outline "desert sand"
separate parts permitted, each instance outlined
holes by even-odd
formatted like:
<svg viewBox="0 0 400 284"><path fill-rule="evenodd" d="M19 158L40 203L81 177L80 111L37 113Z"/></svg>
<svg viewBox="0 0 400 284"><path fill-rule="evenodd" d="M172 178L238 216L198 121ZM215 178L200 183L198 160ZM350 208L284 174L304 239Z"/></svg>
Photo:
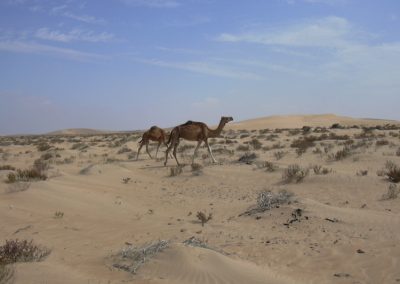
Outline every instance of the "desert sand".
<svg viewBox="0 0 400 284"><path fill-rule="evenodd" d="M8 175L14 170L0 170L0 245L11 239L30 240L52 251L43 261L9 264L12 271L11 283L288 283L400 283L400 203L395 194L400 186L392 186L392 196L388 190L391 183L384 171L388 160L400 166L400 122L350 118L331 115L263 117L262 118L228 124L220 138L210 140L218 164L211 164L206 148L201 148L195 161L200 169L193 170L190 164L195 142L181 142L178 159L185 164L180 174L173 175L177 164L170 158L167 167L163 166L165 147L161 147L158 158L151 160L143 149L137 162L136 155L140 133L79 133L69 130L58 135L11 137L0 137L0 166L9 165L19 169L29 168L40 158L48 167L45 171L47 180L8 183ZM134 274L115 265L121 250L155 243L161 240L168 241L168 247L149 257ZM290 199L267 210L254 212L260 192L271 192L276 195L283 190L291 194ZM293 163L308 171L302 180L291 182L284 178L285 170ZM311 136L319 137L327 134L300 153L291 143L296 140ZM213 216L203 227L196 215L200 211ZM193 237L205 246L186 245L182 242ZM381 126L393 123L393 127L375 127L367 131L349 126ZM247 153L256 155L255 159L239 159ZM46 143L50 148L39 152L38 145ZM312 126L310 132L301 131L302 126ZM337 153L346 148L346 156L338 157ZM329 129L337 122L344 128ZM318 171L319 167L326 170L324 174ZM155 153L155 144L151 150Z"/></svg>

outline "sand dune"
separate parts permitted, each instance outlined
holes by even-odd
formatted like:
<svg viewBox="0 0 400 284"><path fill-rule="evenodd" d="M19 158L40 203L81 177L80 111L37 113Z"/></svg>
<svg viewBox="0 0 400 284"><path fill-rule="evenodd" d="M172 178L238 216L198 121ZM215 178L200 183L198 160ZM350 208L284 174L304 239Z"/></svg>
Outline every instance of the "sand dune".
<svg viewBox="0 0 400 284"><path fill-rule="evenodd" d="M212 141L214 152L219 164L211 164L205 148L200 149L196 162L204 166L199 173L193 172L189 164L195 142L183 142L177 158L186 165L180 175L170 176L175 163L172 159L167 167L162 166L163 159L150 160L144 152L138 161L134 159L140 134L116 133L112 135L78 136L55 139L49 136L23 138L19 137L0 137L0 166L10 165L23 169L32 166L37 158L49 164L46 181L33 181L21 192L17 184L5 182L12 170L0 170L0 244L9 239L27 239L51 249L51 254L41 262L19 263L14 265L13 283L257 283L395 283L399 281L400 231L400 206L397 198L382 200L389 188L389 181L381 172L388 160L400 166L400 153L399 130L373 130L366 139L362 129L334 129L300 155L290 145L296 140L304 136L302 131L273 131L263 133L253 129L310 125L353 124L357 121L374 125L376 121L357 120L323 115L262 118L233 125L228 144L225 138L218 138ZM151 258L134 274L116 268L109 260L129 243L137 247L161 239L170 241L170 247ZM268 190L276 193L283 189L293 194L293 200L267 211L248 216L242 214L256 205L259 193ZM285 170L293 163L310 170L302 182L285 183L282 177ZM217 251L182 245L183 241L195 236ZM196 216L197 211L212 213L212 218L203 227ZM255 162L243 163L237 162L247 152L256 154ZM338 160L331 157L346 147L350 148L348 155ZM44 140L53 147L40 153L36 145ZM313 169L316 164L327 169L326 174L316 174ZM291 223L295 210L300 210L303 214ZM77 140L88 147L72 149ZM248 142L256 138L261 144L258 148ZM62 217L57 217L56 212L63 212ZM245 133L234 130L246 128ZM274 166L268 169L266 161ZM311 133L316 137L322 134Z"/></svg>
<svg viewBox="0 0 400 284"><path fill-rule="evenodd" d="M355 125L368 126L372 126L390 124L399 124L400 122L391 120L373 119L368 119L354 118L342 116L338 116L333 114L323 114L319 115L299 115L277 116L272 116L261 118L246 120L231 124L227 128L238 129L254 129L273 128L300 128L304 126L313 126L330 127L333 123L338 123L344 126L351 126Z"/></svg>

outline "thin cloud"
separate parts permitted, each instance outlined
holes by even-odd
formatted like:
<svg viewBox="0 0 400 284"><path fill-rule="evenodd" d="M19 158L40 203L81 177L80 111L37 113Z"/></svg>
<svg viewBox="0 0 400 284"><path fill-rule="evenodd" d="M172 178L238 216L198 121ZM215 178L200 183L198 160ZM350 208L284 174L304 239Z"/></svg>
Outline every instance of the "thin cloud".
<svg viewBox="0 0 400 284"><path fill-rule="evenodd" d="M272 29L264 31L258 31L246 32L238 34L224 33L218 36L215 40L222 42L240 42L255 43L267 45L307 47L331 47L333 48L343 46L348 44L349 38L353 35L351 27L349 23L346 19L338 17L329 17L313 21L306 21L305 23L293 25L277 29Z"/></svg>
<svg viewBox="0 0 400 284"><path fill-rule="evenodd" d="M219 99L214 97L208 97L204 99L204 100L196 102L193 103L192 106L198 108L213 108L217 107L220 103Z"/></svg>
<svg viewBox="0 0 400 284"><path fill-rule="evenodd" d="M208 62L169 62L160 60L156 60L136 59L135 61L151 65L169 68L179 69L207 75L212 76L231 78L260 80L262 78L256 74L237 70L233 70L226 67Z"/></svg>
<svg viewBox="0 0 400 284"><path fill-rule="evenodd" d="M126 4L133 6L139 6L155 8L174 8L180 6L180 4L178 1L174 0L120 0Z"/></svg>
<svg viewBox="0 0 400 284"><path fill-rule="evenodd" d="M16 40L7 40L3 41L0 41L0 51L5 51L17 53L39 54L44 55L52 55L60 57L69 59L82 61L83 60L92 60L105 59L105 57L100 55L91 53L83 52L73 49L63 48L46 45L33 42L28 42Z"/></svg>
<svg viewBox="0 0 400 284"><path fill-rule="evenodd" d="M107 22L103 19L100 19L90 15L79 15L69 12L65 12L64 11L63 16L79 21L90 24L104 24Z"/></svg>
<svg viewBox="0 0 400 284"><path fill-rule="evenodd" d="M35 32L35 37L46 40L62 42L80 41L87 42L108 42L114 39L114 35L110 33L105 32L97 34L92 31L87 31L79 29L75 29L65 33L55 30L51 30L48 28L40 28Z"/></svg>

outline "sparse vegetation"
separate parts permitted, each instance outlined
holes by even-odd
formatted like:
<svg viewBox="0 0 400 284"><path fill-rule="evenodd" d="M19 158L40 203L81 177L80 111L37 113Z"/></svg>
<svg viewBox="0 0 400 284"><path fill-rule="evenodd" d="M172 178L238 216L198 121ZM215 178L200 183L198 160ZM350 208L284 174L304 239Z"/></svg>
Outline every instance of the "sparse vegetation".
<svg viewBox="0 0 400 284"><path fill-rule="evenodd" d="M247 151L245 152L249 151L250 147L247 145L240 145L235 149L238 151Z"/></svg>
<svg viewBox="0 0 400 284"><path fill-rule="evenodd" d="M195 175L200 175L202 172L203 166L200 164L196 163L192 163L191 166L192 173Z"/></svg>
<svg viewBox="0 0 400 284"><path fill-rule="evenodd" d="M261 149L262 145L262 143L257 139L256 138L252 139L249 143L249 144L254 150L258 150Z"/></svg>
<svg viewBox="0 0 400 284"><path fill-rule="evenodd" d="M212 219L212 213L209 213L208 217L204 212L200 211L199 211L196 216L200 221L202 225L202 226L210 220Z"/></svg>
<svg viewBox="0 0 400 284"><path fill-rule="evenodd" d="M262 169L266 169L267 172L272 172L278 169L278 166L275 165L271 162L267 161L264 161L256 163L257 168Z"/></svg>
<svg viewBox="0 0 400 284"><path fill-rule="evenodd" d="M1 167L0 165L0 170L8 170L15 171L16 169L16 168L10 165L2 165Z"/></svg>
<svg viewBox="0 0 400 284"><path fill-rule="evenodd" d="M324 175L328 174L332 172L332 169L329 169L325 167L323 167L320 165L315 165L314 164L313 169L314 174L319 175Z"/></svg>
<svg viewBox="0 0 400 284"><path fill-rule="evenodd" d="M293 194L284 189L277 192L279 193L274 193L270 190L260 192L257 197L257 204L256 206L241 214L238 216L248 215L252 215L257 213L261 213L265 211L270 210L275 207L279 207L281 205L290 203L292 199L293 195Z"/></svg>
<svg viewBox="0 0 400 284"><path fill-rule="evenodd" d="M333 154L329 155L329 159L332 160L339 161L344 159L349 156L350 156L351 152L350 148L347 146L345 146L345 147Z"/></svg>
<svg viewBox="0 0 400 284"><path fill-rule="evenodd" d="M286 154L286 152L282 151L276 151L278 152L274 152L274 156L276 160L279 160L283 158Z"/></svg>
<svg viewBox="0 0 400 284"><path fill-rule="evenodd" d="M390 183L392 184L389 184L388 191L384 194L382 196L381 200L388 200L395 199L397 198L400 191L398 187L394 184Z"/></svg>
<svg viewBox="0 0 400 284"><path fill-rule="evenodd" d="M37 145L38 152L39 151L41 152L49 150L52 147L47 143L44 142Z"/></svg>
<svg viewBox="0 0 400 284"><path fill-rule="evenodd" d="M282 177L283 181L289 183L294 182L298 183L304 180L304 179L309 173L309 169L303 168L301 167L297 164L292 164L294 165L289 165L287 169L283 172Z"/></svg>
<svg viewBox="0 0 400 284"><path fill-rule="evenodd" d="M22 169L17 169L16 173L12 172L7 175L7 182L9 183L13 183L18 181L22 181L26 182L29 181L46 180L47 176L36 169L32 168L33 169L28 169L20 170Z"/></svg>
<svg viewBox="0 0 400 284"><path fill-rule="evenodd" d="M246 153L242 156L240 157L238 161L242 163L251 164L252 164L257 157L258 156L254 153L250 153L248 152Z"/></svg>
<svg viewBox="0 0 400 284"><path fill-rule="evenodd" d="M54 214L54 218L57 219L63 218L64 214L64 212L58 211L57 210Z"/></svg>
<svg viewBox="0 0 400 284"><path fill-rule="evenodd" d="M6 243L0 247L0 266L20 262L25 262L40 261L44 259L49 253L50 255L50 250L44 247L38 246L33 243L33 241L21 240L15 239L17 240L6 240Z"/></svg>
<svg viewBox="0 0 400 284"><path fill-rule="evenodd" d="M400 167L395 164L392 162L388 161L386 164L386 170L385 174L389 180L391 182L395 183L399 183L400 181Z"/></svg>
<svg viewBox="0 0 400 284"><path fill-rule="evenodd" d="M183 171L183 167L181 166L174 166L176 167L171 167L170 170L170 177L172 177L180 175Z"/></svg>
<svg viewBox="0 0 400 284"><path fill-rule="evenodd" d="M129 272L136 275L138 269L149 259L169 246L169 241L165 240L160 240L147 245L137 247L130 245L123 249L116 255L113 258L113 262L112 266L119 269Z"/></svg>

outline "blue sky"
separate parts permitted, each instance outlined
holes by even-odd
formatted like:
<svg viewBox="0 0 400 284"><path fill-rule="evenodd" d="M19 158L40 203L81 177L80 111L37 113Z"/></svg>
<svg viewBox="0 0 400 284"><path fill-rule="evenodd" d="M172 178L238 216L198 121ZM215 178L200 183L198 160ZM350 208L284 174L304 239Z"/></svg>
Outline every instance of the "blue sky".
<svg viewBox="0 0 400 284"><path fill-rule="evenodd" d="M209 0L95 0L88 1L68 0L1 0L0 6L0 134L29 133L42 133L58 129L79 127L116 130L143 129L155 124L163 127L175 125L190 119L216 124L221 115L231 115L236 120L280 114L333 113L358 117L400 119L400 0L251 0L247 1Z"/></svg>

